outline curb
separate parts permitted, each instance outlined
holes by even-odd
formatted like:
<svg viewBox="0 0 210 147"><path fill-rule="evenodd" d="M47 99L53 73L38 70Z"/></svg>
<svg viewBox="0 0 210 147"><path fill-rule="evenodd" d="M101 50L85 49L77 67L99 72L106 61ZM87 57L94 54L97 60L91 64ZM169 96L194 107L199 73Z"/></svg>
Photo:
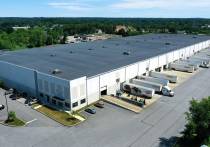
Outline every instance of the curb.
<svg viewBox="0 0 210 147"><path fill-rule="evenodd" d="M63 124L55 119L50 117L44 113L39 111L38 110L31 107L32 109L40 113L45 116L58 123L65 127L72 127L78 125L86 120L86 119L83 121L81 121L73 125L69 125L69 126Z"/></svg>
<svg viewBox="0 0 210 147"><path fill-rule="evenodd" d="M1 121L0 124L8 127L15 128L26 127L26 123L24 121L25 124L23 126L19 126L11 125L5 123Z"/></svg>

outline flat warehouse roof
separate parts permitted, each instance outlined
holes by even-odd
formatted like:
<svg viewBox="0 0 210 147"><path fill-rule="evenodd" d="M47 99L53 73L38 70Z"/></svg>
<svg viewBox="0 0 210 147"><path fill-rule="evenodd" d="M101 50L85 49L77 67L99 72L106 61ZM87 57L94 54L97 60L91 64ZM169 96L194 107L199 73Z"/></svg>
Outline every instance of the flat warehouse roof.
<svg viewBox="0 0 210 147"><path fill-rule="evenodd" d="M209 40L210 36L196 36L192 35L172 34L146 34L148 35L143 35L121 38L116 38L105 40L90 42L71 44L59 45L44 47L40 48L28 49L6 53L0 56L0 61L4 61L29 68L37 70L41 72L53 75L52 72L54 69L58 69L62 72L54 76L70 80L84 76L90 77L111 70L137 62L143 60L178 49L198 43L204 41ZM130 55L125 55L124 52L130 52Z"/></svg>

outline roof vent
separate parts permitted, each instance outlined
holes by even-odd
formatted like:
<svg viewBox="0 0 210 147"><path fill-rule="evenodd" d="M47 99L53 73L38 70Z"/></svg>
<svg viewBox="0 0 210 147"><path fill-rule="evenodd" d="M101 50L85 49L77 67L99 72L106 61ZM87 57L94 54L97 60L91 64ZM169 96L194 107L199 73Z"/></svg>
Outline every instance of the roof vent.
<svg viewBox="0 0 210 147"><path fill-rule="evenodd" d="M119 44L117 43L114 45L119 46Z"/></svg>
<svg viewBox="0 0 210 147"><path fill-rule="evenodd" d="M62 71L58 69L54 69L52 72L52 74L58 74L62 73Z"/></svg>
<svg viewBox="0 0 210 147"><path fill-rule="evenodd" d="M191 37L194 38L198 38L195 36Z"/></svg>
<svg viewBox="0 0 210 147"><path fill-rule="evenodd" d="M88 50L90 51L94 49L90 48Z"/></svg>
<svg viewBox="0 0 210 147"><path fill-rule="evenodd" d="M106 46L102 46L102 48L106 48Z"/></svg>
<svg viewBox="0 0 210 147"><path fill-rule="evenodd" d="M72 54L75 52L71 51L68 53Z"/></svg>
<svg viewBox="0 0 210 147"><path fill-rule="evenodd" d="M122 53L124 54L122 55L130 55L130 51L126 51Z"/></svg>
<svg viewBox="0 0 210 147"><path fill-rule="evenodd" d="M171 43L167 42L166 41L165 45L171 45Z"/></svg>
<svg viewBox="0 0 210 147"><path fill-rule="evenodd" d="M55 54L50 54L51 57L55 57L57 55Z"/></svg>

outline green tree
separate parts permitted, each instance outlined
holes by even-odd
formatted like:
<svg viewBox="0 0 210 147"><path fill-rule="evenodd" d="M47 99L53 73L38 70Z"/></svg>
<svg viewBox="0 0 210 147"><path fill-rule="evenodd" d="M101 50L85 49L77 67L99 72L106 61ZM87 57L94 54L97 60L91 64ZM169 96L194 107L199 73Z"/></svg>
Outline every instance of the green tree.
<svg viewBox="0 0 210 147"><path fill-rule="evenodd" d="M203 141L209 138L210 134L210 97L206 98L205 98L200 101L196 100L192 100L190 103L190 105L189 112L186 113L187 125L186 123L185 130L181 133L183 133L183 141L187 146L191 146L196 144L200 145Z"/></svg>

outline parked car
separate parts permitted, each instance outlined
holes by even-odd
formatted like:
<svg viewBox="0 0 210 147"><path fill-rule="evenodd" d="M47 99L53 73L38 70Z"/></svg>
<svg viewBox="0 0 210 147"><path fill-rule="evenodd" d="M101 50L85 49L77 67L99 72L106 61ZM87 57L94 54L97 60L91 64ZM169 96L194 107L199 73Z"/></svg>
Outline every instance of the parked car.
<svg viewBox="0 0 210 147"><path fill-rule="evenodd" d="M5 107L3 104L0 104L0 110L3 110Z"/></svg>
<svg viewBox="0 0 210 147"><path fill-rule="evenodd" d="M95 114L96 112L96 110L92 108L89 108L85 109L85 111L91 114Z"/></svg>
<svg viewBox="0 0 210 147"><path fill-rule="evenodd" d="M104 108L104 102L102 101L100 101L96 103L95 102L94 106L100 108Z"/></svg>

